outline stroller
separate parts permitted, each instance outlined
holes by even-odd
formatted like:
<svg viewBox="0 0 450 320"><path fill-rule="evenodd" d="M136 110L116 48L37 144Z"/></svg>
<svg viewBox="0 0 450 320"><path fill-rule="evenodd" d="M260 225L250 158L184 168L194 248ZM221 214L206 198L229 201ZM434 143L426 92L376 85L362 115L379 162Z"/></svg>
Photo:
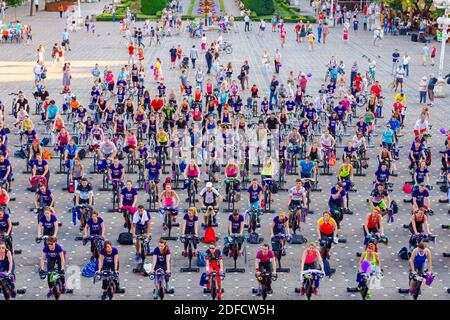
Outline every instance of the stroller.
<svg viewBox="0 0 450 320"><path fill-rule="evenodd" d="M185 69L189 68L189 57L185 56L182 59L182 61L180 65L179 64L180 69Z"/></svg>

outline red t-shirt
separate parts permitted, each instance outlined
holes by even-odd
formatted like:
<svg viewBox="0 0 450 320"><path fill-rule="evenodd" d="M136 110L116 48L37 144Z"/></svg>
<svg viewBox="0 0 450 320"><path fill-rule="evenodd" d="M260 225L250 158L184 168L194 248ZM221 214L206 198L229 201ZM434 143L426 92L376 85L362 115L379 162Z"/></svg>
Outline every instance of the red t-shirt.
<svg viewBox="0 0 450 320"><path fill-rule="evenodd" d="M395 102L394 102L393 106L394 110L399 111L397 112L401 113L403 109L403 104L397 101Z"/></svg>
<svg viewBox="0 0 450 320"><path fill-rule="evenodd" d="M158 111L162 108L163 104L163 100L161 99L154 99L153 101L152 99L151 106L154 111Z"/></svg>
<svg viewBox="0 0 450 320"><path fill-rule="evenodd" d="M134 55L135 51L135 47L132 45L131 44L128 48L128 51L129 55Z"/></svg>
<svg viewBox="0 0 450 320"><path fill-rule="evenodd" d="M371 92L375 94L378 98L380 96L381 92L381 87L374 85L372 85L371 90Z"/></svg>

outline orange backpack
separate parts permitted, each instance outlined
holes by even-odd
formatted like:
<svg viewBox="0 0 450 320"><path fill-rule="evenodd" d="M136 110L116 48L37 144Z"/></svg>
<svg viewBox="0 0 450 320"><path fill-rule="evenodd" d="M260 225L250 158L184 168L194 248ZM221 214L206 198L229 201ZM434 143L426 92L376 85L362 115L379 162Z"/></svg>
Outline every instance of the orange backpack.
<svg viewBox="0 0 450 320"><path fill-rule="evenodd" d="M43 155L43 159L46 159L47 160L52 158L52 153L50 151L44 150Z"/></svg>

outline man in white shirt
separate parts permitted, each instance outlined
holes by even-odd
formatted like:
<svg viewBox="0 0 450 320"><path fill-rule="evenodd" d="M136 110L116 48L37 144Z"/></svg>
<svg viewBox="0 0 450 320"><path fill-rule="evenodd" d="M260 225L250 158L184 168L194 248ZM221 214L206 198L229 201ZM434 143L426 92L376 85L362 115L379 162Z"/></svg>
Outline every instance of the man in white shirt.
<svg viewBox="0 0 450 320"><path fill-rule="evenodd" d="M35 7L36 11L36 14L39 10L39 0L34 0Z"/></svg>
<svg viewBox="0 0 450 320"><path fill-rule="evenodd" d="M396 76L395 85L395 90L396 92L398 87L400 84L400 89L402 93L403 91L403 81L405 74L405 72L402 65L399 65L396 71L396 73L395 78Z"/></svg>
<svg viewBox="0 0 450 320"><path fill-rule="evenodd" d="M377 40L381 40L380 30L378 28L374 30L373 43L374 46L376 46L376 42Z"/></svg>
<svg viewBox="0 0 450 320"><path fill-rule="evenodd" d="M423 117L422 117L416 121L414 128L414 133L416 137L420 134L418 133L424 134L428 132L428 121Z"/></svg>
<svg viewBox="0 0 450 320"><path fill-rule="evenodd" d="M250 31L250 19L247 13L244 18L245 25L244 32Z"/></svg>

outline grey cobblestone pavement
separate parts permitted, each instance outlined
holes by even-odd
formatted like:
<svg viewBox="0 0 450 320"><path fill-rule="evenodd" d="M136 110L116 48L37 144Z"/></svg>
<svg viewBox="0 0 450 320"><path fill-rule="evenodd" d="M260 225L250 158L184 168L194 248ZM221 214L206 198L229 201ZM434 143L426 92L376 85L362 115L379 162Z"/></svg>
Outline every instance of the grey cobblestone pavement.
<svg viewBox="0 0 450 320"><path fill-rule="evenodd" d="M316 91L322 82L326 64L332 54L343 60L348 71L353 61L358 61L360 68L366 70L368 57L375 58L380 81L386 87L391 81L391 55L395 47L411 56L410 77L405 79L405 90L408 100L405 135L400 142L403 146L398 164L398 177L394 178L394 189L392 196L401 207L395 223L384 226L390 240L388 246L380 245L380 255L385 274L381 290L374 290L373 299L394 300L409 299L397 292L398 287L407 287L408 268L407 262L399 259L396 254L400 248L407 245L409 232L401 226L409 221L410 204L401 201L405 196L401 189L404 181L409 180L407 155L412 135L412 129L421 108L418 103L418 80L432 71L437 73L437 67L422 67L421 62L421 45L410 41L409 37L386 36L378 47L372 47L372 33L361 31L356 37L351 31L348 43L342 42L342 31L339 27L331 29L327 45L318 44L313 52L308 51L306 43L295 43L293 25L287 25L288 41L281 51L283 64L280 77L285 81L291 69L296 75L299 70L313 73L308 85L309 91ZM351 208L355 214L345 217L340 236L347 239L347 243L334 245L330 264L337 269L336 274L322 280L319 294L315 299L359 300L360 296L346 292L346 287L355 285L357 257L355 253L363 248L363 236L361 226L369 209L366 199L370 192L378 147L369 150L370 159L366 177L355 177L356 192L350 195ZM18 44L0 44L0 97L9 111L11 100L7 93L23 90L30 99L33 86L33 68L37 45L41 43L46 47L45 60L49 61L52 44L61 42L64 21L52 13L39 12L38 16L22 18L25 23L31 22L34 32L34 44L29 46ZM112 66L115 73L127 60L126 40L119 32L119 23L97 22L96 35L87 34L84 29L70 35L72 51L67 52L66 59L73 66L71 87L81 102L87 105L91 81L90 71L95 63ZM15 174L14 191L17 200L10 204L13 220L21 223L14 230L14 247L24 251L15 257L17 280L17 287L26 287L27 293L17 299L46 299L47 283L39 279L36 269L42 245L34 242L36 235L36 216L28 210L32 205L32 193L26 190L29 176L20 173L24 168L24 161L11 158ZM433 161L430 172L432 184L436 186L431 195L435 215L430 218L432 232L437 235L436 244L430 244L433 260L434 270L438 275L431 287L424 288L422 299L450 299L446 291L450 285L449 259L441 257L443 252L450 252L450 233L439 225L449 223L448 204L437 203L446 196L434 183L439 179L440 156L437 151L443 150L444 137L437 131L443 127L450 127L449 98L437 99L431 110L433 136L429 142L433 151ZM120 254L121 284L127 291L114 299L151 299L152 281L131 272L135 266L133 246L119 246L116 242L118 234L124 231L121 214L108 212L111 205L111 192L100 192L101 175L87 175L94 180L96 207L106 222L106 236L116 244ZM245 34L241 23L237 33L226 33L223 38L233 44L233 53L222 57L222 64L232 62L235 69L247 58L251 67L250 84L255 83L266 93L271 76L263 74L261 66L262 51L267 48L271 56L279 46L278 35L267 30L263 38L258 35L255 21L253 31ZM62 190L66 182L66 175L57 175L58 158L50 161L52 174L50 186L56 196L56 215L63 223L59 233L59 241L68 253L68 265L75 269L84 265L90 256L88 248L73 239L79 235L78 226L73 226L68 208L72 197ZM175 287L175 294L168 299L208 299L199 286L199 274L191 273L183 274L178 271L188 262L181 255L181 242L170 242L173 259L171 284ZM239 259L238 264L247 270L242 274L228 274L224 281L224 299L261 299L251 294L251 288L257 286L254 274L254 260L258 245L247 245L248 260ZM194 42L199 48L200 42L184 34L162 39L162 46L146 46L144 64L147 71L157 56L162 58L167 88L178 88L179 71L168 71L168 58L170 46L180 44L186 53ZM274 293L271 299L300 299L293 289L299 285L299 260L306 245L289 245L282 264L291 269L290 273L280 274L277 282L273 285ZM316 213L307 217L307 226L301 232L311 241L315 240L315 224L321 211L326 210L330 187L336 180L335 168L333 176L320 176L319 181L322 193L312 193L312 207ZM65 295L61 299L98 299L101 293L100 285L94 285L91 279L82 278L78 289L71 295ZM47 89L61 106L62 69L48 64ZM153 246L162 233L160 217L154 213L152 222ZM275 196L273 208L286 209L287 192L280 192ZM262 218L260 232L268 239L270 222L274 214L265 214ZM222 238L225 234L228 214L220 212L218 234ZM103 4L83 4L83 12L98 12ZM385 113L389 112L394 95L385 89ZM147 81L146 86L154 97L156 89L153 81ZM208 42L217 37L215 32L207 32ZM232 258L225 258L224 267L232 267ZM18 142L17 136L11 134L10 146ZM6 115L6 124L11 128L12 116ZM296 178L289 176L287 186L291 186ZM85 160L85 168L90 167L90 160ZM190 68L189 78L193 79L194 74ZM131 179L135 182L138 175L131 175ZM447 54L446 65L450 64L450 58ZM243 208L243 200L237 206ZM223 194L223 185L218 185ZM146 196L140 193L140 200Z"/></svg>

